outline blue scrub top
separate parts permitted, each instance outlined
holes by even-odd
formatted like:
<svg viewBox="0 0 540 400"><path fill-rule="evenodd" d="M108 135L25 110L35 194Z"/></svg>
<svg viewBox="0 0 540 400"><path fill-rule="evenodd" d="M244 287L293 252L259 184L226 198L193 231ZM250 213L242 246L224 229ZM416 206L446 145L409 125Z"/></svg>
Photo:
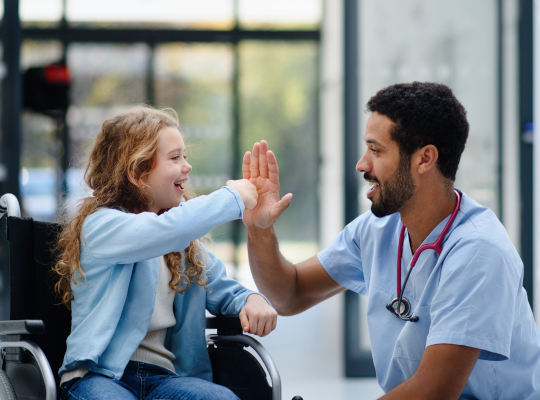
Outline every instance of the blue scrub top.
<svg viewBox="0 0 540 400"><path fill-rule="evenodd" d="M462 395L461 399L540 399L540 331L535 323L523 285L523 264L504 228L491 210L481 206L463 193L461 205L455 220L443 242L441 256L431 250L423 251L412 271L404 293L419 321L415 323L402 321L385 308L396 295L396 269L399 235L402 224L398 213L379 219L369 211L350 223L329 246L318 254L318 259L332 278L343 287L366 296L368 303L368 325L373 357L379 383L385 393L414 375L427 346L438 344L456 344L482 349L482 353L471 374ZM404 241L401 269L402 283L405 278L412 255L407 232ZM429 234L423 244L434 242L443 230L449 216Z"/></svg>

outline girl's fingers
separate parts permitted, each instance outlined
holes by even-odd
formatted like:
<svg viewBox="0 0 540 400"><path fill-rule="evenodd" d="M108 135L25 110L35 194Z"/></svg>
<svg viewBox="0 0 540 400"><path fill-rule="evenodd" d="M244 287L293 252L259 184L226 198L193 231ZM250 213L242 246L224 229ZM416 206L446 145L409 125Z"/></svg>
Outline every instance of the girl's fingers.
<svg viewBox="0 0 540 400"><path fill-rule="evenodd" d="M241 321L241 326L244 332L248 332L250 329L249 321L247 317L247 315L244 309L243 308L239 315L240 323Z"/></svg>
<svg viewBox="0 0 540 400"><path fill-rule="evenodd" d="M258 334L258 330L260 329L260 321L257 321L257 319L253 318L253 320L251 324L250 325L250 333L259 335Z"/></svg>
<svg viewBox="0 0 540 400"><path fill-rule="evenodd" d="M273 321L270 320L266 321L265 328L263 332L263 336L265 336L269 334L272 330L271 328L272 326L272 322Z"/></svg>

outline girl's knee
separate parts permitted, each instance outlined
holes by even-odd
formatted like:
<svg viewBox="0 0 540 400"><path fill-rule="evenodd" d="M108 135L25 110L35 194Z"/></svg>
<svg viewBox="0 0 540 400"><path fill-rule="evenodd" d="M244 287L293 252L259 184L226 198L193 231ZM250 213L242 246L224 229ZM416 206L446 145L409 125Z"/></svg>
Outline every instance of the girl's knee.
<svg viewBox="0 0 540 400"><path fill-rule="evenodd" d="M193 400L240 400L232 391L225 387L199 378L183 377L175 377L175 378L162 382L149 397L153 399L170 399Z"/></svg>
<svg viewBox="0 0 540 400"><path fill-rule="evenodd" d="M238 396L237 396L229 389L223 386L213 383L209 383L205 394L201 395L201 397L196 400L240 400Z"/></svg>
<svg viewBox="0 0 540 400"><path fill-rule="evenodd" d="M215 399L218 400L240 400L238 396L237 396L229 389L223 386L215 384L213 384L216 388L216 395Z"/></svg>
<svg viewBox="0 0 540 400"><path fill-rule="evenodd" d="M130 399L137 400L136 396L130 391L114 380L97 374L90 373L84 377L66 383L62 392L61 400L103 400Z"/></svg>

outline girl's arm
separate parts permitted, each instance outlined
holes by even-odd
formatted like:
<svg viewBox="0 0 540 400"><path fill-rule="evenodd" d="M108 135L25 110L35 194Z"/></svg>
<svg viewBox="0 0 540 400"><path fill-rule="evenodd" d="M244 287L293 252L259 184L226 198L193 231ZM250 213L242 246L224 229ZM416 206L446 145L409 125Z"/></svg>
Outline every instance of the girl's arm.
<svg viewBox="0 0 540 400"><path fill-rule="evenodd" d="M207 250L201 245L206 257L207 271L208 281L206 286L207 294L206 306L209 312L213 314L230 315L239 314L241 323L244 331L263 336L271 332L276 327L277 317L277 313L265 297L253 291L246 288L235 280L227 277L224 266L221 260Z"/></svg>
<svg viewBox="0 0 540 400"><path fill-rule="evenodd" d="M84 223L82 242L84 248L92 258L98 259L113 264L125 264L153 258L172 252L183 251L188 247L190 242L203 236L222 223L241 218L245 208L242 200L236 189L225 187L206 196L200 196L181 204L158 216L154 213L148 212L137 214L123 212L118 210L106 209L99 210L88 217Z"/></svg>

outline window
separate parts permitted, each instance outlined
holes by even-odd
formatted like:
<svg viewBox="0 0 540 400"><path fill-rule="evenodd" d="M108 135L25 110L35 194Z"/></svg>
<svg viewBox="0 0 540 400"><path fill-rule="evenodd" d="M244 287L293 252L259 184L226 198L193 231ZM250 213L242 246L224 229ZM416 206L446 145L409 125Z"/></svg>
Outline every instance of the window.
<svg viewBox="0 0 540 400"><path fill-rule="evenodd" d="M23 179L34 180L36 167L46 169L50 203L48 215L41 214L40 219L54 219L59 204L55 190L63 177L57 170L55 155L67 150L71 168L66 172L68 199L87 194L80 186L82 160L105 118L114 112L138 104L146 103L161 107L172 107L179 115L181 129L186 138L189 159L193 166L190 181L199 194L209 193L225 184L226 180L241 177L240 164L243 153L251 148L254 142L265 138L276 153L281 169L282 193L292 192L295 197L291 207L277 225L280 237L294 242L285 253L290 254L308 248L316 252L318 239L318 204L316 191L318 178L318 43L322 1L304 0L277 4L268 2L235 0L154 0L151 7L144 0L97 0L91 3L80 0L65 0L65 11L52 0L47 0L48 12L39 13L42 4L33 0L21 0L21 15L25 22L27 43L42 43L26 50L24 65L42 65L66 57L72 80L70 105L66 118L70 145L64 150L58 142L57 121L38 114L24 121L24 130L42 141L39 148L49 147L47 159L32 156L30 141L26 147L28 155ZM217 254L228 263L245 263L245 247L236 251L245 239L241 222L224 224L212 232ZM47 52L41 53L48 37L57 39ZM61 29L57 26L64 14L68 25ZM280 75L279 81L268 79Z"/></svg>

